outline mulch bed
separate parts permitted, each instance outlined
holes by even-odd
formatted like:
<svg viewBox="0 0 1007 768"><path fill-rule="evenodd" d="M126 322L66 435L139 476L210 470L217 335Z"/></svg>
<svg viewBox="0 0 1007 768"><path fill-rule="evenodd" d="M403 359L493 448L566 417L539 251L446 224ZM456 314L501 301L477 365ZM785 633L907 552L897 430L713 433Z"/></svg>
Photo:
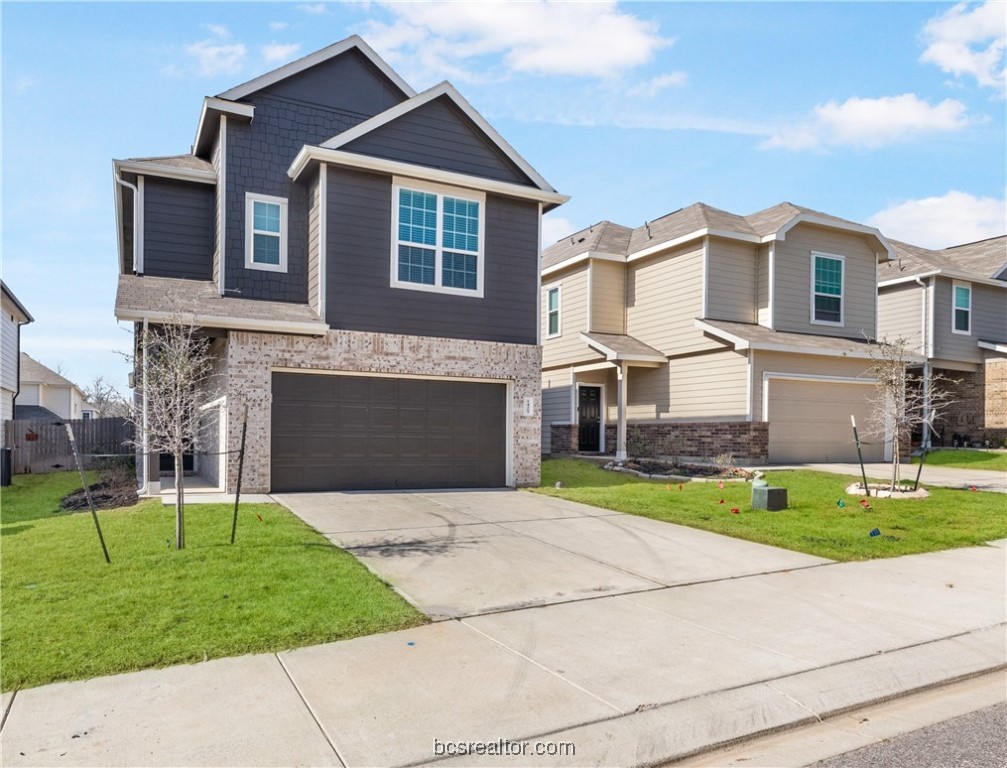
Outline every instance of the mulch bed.
<svg viewBox="0 0 1007 768"><path fill-rule="evenodd" d="M654 461L627 461L623 466L634 471L650 475L671 475L687 477L718 477L751 479L752 473L744 469L733 467L722 468L715 465L685 464L672 464Z"/></svg>
<svg viewBox="0 0 1007 768"><path fill-rule="evenodd" d="M134 481L130 477L124 480L116 478L102 481L90 487L91 496L96 509L111 509L132 506L138 503L138 496ZM68 511L80 511L89 509L87 498L83 488L63 498L60 503L62 509Z"/></svg>

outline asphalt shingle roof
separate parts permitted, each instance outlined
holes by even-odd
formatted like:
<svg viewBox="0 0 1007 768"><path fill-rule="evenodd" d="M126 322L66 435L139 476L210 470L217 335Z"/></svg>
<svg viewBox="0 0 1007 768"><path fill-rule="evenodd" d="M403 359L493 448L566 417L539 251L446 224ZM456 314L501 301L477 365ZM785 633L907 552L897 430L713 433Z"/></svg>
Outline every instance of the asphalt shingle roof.
<svg viewBox="0 0 1007 768"><path fill-rule="evenodd" d="M24 352L20 352L20 383L40 383L51 386L78 388L75 384L56 372L42 364Z"/></svg>
<svg viewBox="0 0 1007 768"><path fill-rule="evenodd" d="M898 241L890 241L896 253L896 260L886 265L879 265L878 272L879 280L885 281L903 277L910 277L939 270L949 272L971 274L977 277L992 279L1007 265L1007 235L940 250L932 250Z"/></svg>
<svg viewBox="0 0 1007 768"><path fill-rule="evenodd" d="M134 158L130 158L128 162L142 163L154 165L159 165L172 168L180 168L189 170L215 172L215 169L211 163L203 159L190 154L185 155L165 156Z"/></svg>

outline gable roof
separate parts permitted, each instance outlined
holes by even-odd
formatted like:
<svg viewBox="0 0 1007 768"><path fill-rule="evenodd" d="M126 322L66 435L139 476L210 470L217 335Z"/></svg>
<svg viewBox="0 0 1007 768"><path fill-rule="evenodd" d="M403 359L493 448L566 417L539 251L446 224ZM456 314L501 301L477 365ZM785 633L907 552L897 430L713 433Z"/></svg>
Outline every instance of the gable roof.
<svg viewBox="0 0 1007 768"><path fill-rule="evenodd" d="M40 383L49 386L58 386L80 389L75 384L56 372L42 364L24 352L20 352L20 382L25 383Z"/></svg>
<svg viewBox="0 0 1007 768"><path fill-rule="evenodd" d="M6 284L6 283L0 280L0 290L22 315L25 319L22 323L29 323L34 322L34 319L23 305Z"/></svg>
<svg viewBox="0 0 1007 768"><path fill-rule="evenodd" d="M970 280L1003 282L1003 274L1007 267L1007 235L939 250L933 250L897 241L892 241L897 260L886 267L879 266L878 276L881 286L926 275L941 274L949 277Z"/></svg>
<svg viewBox="0 0 1007 768"><path fill-rule="evenodd" d="M633 232L631 228L606 221L601 221L587 228L563 238L544 250L542 256L542 268L550 267L587 252L625 255Z"/></svg>
<svg viewBox="0 0 1007 768"><path fill-rule="evenodd" d="M355 34L343 40L278 68L218 94L217 98L234 101L241 99L351 50L356 49L362 54L397 87L408 97L415 97L415 92L363 39Z"/></svg>

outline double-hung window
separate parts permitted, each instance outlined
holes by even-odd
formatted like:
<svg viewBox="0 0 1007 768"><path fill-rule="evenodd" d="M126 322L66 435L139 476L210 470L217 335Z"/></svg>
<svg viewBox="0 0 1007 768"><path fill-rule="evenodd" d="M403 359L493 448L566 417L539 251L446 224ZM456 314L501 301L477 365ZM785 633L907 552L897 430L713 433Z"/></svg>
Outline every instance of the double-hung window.
<svg viewBox="0 0 1007 768"><path fill-rule="evenodd" d="M953 295L952 320L952 333L971 335L971 284L957 281L953 281L952 291Z"/></svg>
<svg viewBox="0 0 1007 768"><path fill-rule="evenodd" d="M287 272L287 199L251 193L246 193L245 231L245 267L252 269L283 272Z"/></svg>
<svg viewBox="0 0 1007 768"><path fill-rule="evenodd" d="M561 297L561 291L559 286L547 289L547 337L554 337L560 335L561 331L560 319Z"/></svg>
<svg viewBox="0 0 1007 768"><path fill-rule="evenodd" d="M816 253L812 253L812 273L811 277L812 303L811 322L818 324L842 325L844 321L843 308L844 259L840 256Z"/></svg>
<svg viewBox="0 0 1007 768"><path fill-rule="evenodd" d="M481 297L483 292L484 220L485 197L478 193L406 181L393 184L393 241L391 285L395 287Z"/></svg>

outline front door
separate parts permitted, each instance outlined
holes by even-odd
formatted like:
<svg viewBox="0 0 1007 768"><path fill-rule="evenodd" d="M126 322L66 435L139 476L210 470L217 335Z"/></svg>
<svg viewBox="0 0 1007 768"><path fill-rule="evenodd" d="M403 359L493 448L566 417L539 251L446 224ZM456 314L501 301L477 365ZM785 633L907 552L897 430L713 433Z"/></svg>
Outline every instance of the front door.
<svg viewBox="0 0 1007 768"><path fill-rule="evenodd" d="M578 451L583 452L599 452L601 448L601 387L591 386L579 386L578 391L578 417L579 428Z"/></svg>

